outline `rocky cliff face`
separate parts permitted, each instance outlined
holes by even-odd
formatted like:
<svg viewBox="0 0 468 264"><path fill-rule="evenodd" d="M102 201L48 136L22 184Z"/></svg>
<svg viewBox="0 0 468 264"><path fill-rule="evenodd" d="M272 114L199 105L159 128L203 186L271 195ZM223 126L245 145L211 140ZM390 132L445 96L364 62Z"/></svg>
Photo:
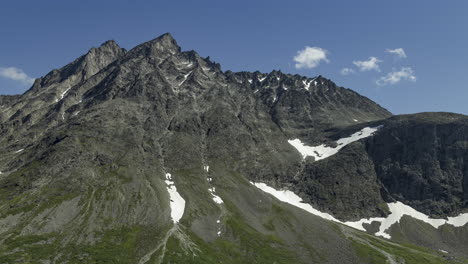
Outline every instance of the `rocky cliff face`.
<svg viewBox="0 0 468 264"><path fill-rule="evenodd" d="M357 263L408 259L408 251L417 260L444 261L435 251L399 246L399 252L389 242L323 219L281 202L255 188L249 181L261 181L278 188L287 187L298 192L306 201L343 219L388 214L385 202L400 198L420 209L419 202L430 200L441 205L439 213L461 211L464 207L463 181L458 174L461 163L461 143L448 134L429 135L420 144L445 137L437 150L457 148L456 153L444 155L445 161L419 175L413 171L426 166L427 158L419 158L419 149L410 144L421 134L407 135L414 128L406 128L405 117L388 118L392 114L370 100L321 77L311 78L274 71L270 73L222 72L220 65L191 51L183 52L171 36L166 34L126 51L112 41L104 43L68 65L37 80L25 94L0 98L0 263L218 263L221 259L227 263ZM318 161L303 158L287 140L297 138L310 145L330 143L341 135L354 132L365 126L383 124L384 128L373 137L350 144L331 157ZM180 199L184 200L181 219L175 221L173 204ZM403 180L421 183L410 188L400 186ZM440 180L432 179L431 173L438 165ZM455 203L451 203L444 190L450 189ZM420 191L425 188L442 188L440 192ZM409 156L399 156L404 145ZM467 256L462 250L457 250L457 257ZM413 179L408 180L409 170Z"/></svg>
<svg viewBox="0 0 468 264"><path fill-rule="evenodd" d="M303 192L304 197L309 197L309 201L325 211L329 211L345 220L387 215L384 203L400 201L428 215L435 217L455 216L467 210L467 179L465 166L466 162L467 126L468 117L461 115L446 113L421 113L421 114L398 116L364 125L373 126L382 126L376 135L348 145L335 155L321 161L306 160L304 170L297 182L296 189ZM349 128L335 132L335 139L350 133Z"/></svg>

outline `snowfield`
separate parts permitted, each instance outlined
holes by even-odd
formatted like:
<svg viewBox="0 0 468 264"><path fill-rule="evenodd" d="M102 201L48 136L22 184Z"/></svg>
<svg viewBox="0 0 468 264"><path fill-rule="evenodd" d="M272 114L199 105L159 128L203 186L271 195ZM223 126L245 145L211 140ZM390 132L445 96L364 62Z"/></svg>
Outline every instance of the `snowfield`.
<svg viewBox="0 0 468 264"><path fill-rule="evenodd" d="M316 161L329 157L336 154L341 149L345 146L351 143L367 137L371 136L383 126L373 127L374 128L368 127L364 128L348 137L339 139L340 140L336 141L337 145L336 147L329 147L324 144L317 146L310 147L303 144L300 139L288 140L289 144L293 146L300 152L304 159L309 156L314 157Z"/></svg>
<svg viewBox="0 0 468 264"><path fill-rule="evenodd" d="M393 225L399 222L404 215L406 215L429 224L437 229L439 227L445 224L452 225L456 227L461 227L468 223L468 213L462 214L456 217L448 217L448 220L444 219L434 219L400 202L389 203L387 204L391 213L386 218L382 217L378 217L366 219L362 219L358 221L354 221L343 222L335 218L331 215L320 211L314 208L309 204L303 202L302 198L301 198L293 192L288 190L277 190L263 183L259 183L251 182L254 186L263 191L272 195L279 200L290 204L325 219L343 224L362 231L366 231L362 224L370 224L373 222L380 222L379 231L374 234L389 239L392 237L386 231Z"/></svg>

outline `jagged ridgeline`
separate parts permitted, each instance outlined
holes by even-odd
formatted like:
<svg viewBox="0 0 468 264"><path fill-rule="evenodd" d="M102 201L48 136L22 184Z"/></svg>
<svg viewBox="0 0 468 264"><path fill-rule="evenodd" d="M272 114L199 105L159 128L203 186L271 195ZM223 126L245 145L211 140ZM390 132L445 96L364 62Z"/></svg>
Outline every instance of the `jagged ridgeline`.
<svg viewBox="0 0 468 264"><path fill-rule="evenodd" d="M112 41L108 41L67 65L36 80L32 87L22 95L0 96L0 263L337 263L467 263L468 249L466 218L468 180L466 174L468 135L468 122L465 116L443 113L395 116L374 102L321 76L311 78L274 71L270 73L222 71L220 65L191 51L182 51L170 34L166 34L126 51Z"/></svg>

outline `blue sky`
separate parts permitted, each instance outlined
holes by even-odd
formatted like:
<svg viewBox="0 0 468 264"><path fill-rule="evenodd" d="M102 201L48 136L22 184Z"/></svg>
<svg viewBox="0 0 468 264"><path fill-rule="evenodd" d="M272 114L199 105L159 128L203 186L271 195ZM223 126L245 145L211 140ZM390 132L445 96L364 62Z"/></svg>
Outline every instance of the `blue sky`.
<svg viewBox="0 0 468 264"><path fill-rule="evenodd" d="M220 0L186 1L122 1L118 0L80 1L32 1L2 1L0 11L0 94L12 94L25 92L32 78L43 76L53 69L63 66L84 53L90 48L110 39L116 40L119 45L127 49L170 31L184 50L196 50L201 56L208 56L222 65L222 70L271 72L275 68L287 73L297 73L308 76L322 75L335 81L338 85L350 88L370 98L396 114L411 113L426 111L446 111L468 114L468 1L381 1L369 0L345 1L224 1ZM406 59L399 55L397 49L402 49L406 55ZM341 73L344 68L349 68L347 76ZM302 55L298 57L298 52L306 50Z"/></svg>

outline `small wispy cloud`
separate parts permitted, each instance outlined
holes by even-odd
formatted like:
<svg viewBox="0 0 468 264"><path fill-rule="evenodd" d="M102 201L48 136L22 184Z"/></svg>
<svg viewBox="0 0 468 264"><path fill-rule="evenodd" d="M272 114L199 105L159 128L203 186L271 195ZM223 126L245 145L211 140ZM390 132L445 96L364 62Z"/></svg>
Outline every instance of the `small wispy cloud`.
<svg viewBox="0 0 468 264"><path fill-rule="evenodd" d="M353 64L361 71L369 71L374 70L379 72L380 70L378 63L383 62L376 57L368 57L370 58L366 61L353 61Z"/></svg>
<svg viewBox="0 0 468 264"><path fill-rule="evenodd" d="M398 48L394 49L386 49L386 52L392 54L396 55L398 59L399 58L407 58L407 56L403 48Z"/></svg>
<svg viewBox="0 0 468 264"><path fill-rule="evenodd" d="M352 74L355 72L353 69L349 68L344 68L339 72L343 75L347 75Z"/></svg>
<svg viewBox="0 0 468 264"><path fill-rule="evenodd" d="M410 67L402 67L399 71L395 71L391 72L377 80L376 82L378 86L390 85L395 84L403 80L407 80L410 81L415 82L417 79L412 68Z"/></svg>
<svg viewBox="0 0 468 264"><path fill-rule="evenodd" d="M34 78L29 77L24 71L18 68L13 67L9 67L3 68L5 67L0 67L0 77L6 78L11 80L18 81L26 85L32 85L34 81Z"/></svg>
<svg viewBox="0 0 468 264"><path fill-rule="evenodd" d="M295 68L300 69L309 69L317 67L322 61L326 62L330 62L327 58L328 51L319 47L311 47L307 46L302 50L298 51L296 56L294 58L295 63L296 61Z"/></svg>

